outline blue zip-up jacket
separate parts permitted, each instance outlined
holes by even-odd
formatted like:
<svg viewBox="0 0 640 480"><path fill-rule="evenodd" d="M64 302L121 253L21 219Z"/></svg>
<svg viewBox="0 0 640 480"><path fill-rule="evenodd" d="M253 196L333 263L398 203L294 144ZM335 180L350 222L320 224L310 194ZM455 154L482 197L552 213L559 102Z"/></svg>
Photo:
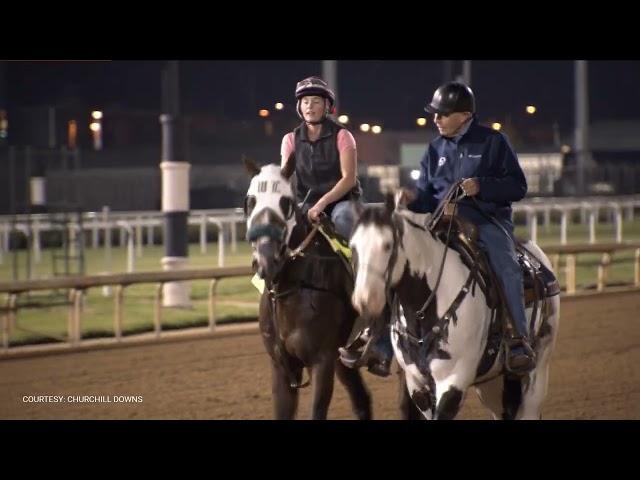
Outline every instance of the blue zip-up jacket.
<svg viewBox="0 0 640 480"><path fill-rule="evenodd" d="M485 212L512 226L512 216L511 203L523 199L527 191L527 183L515 153L504 135L492 129L478 124L475 117L458 136L451 138L438 136L430 143L420 163L421 171L417 184L417 199L408 205L409 210L419 213L433 212L453 183L466 178L478 177L480 188L479 194L474 197ZM470 198L465 197L459 204L459 213L476 224L481 224L490 222L477 209Z"/></svg>

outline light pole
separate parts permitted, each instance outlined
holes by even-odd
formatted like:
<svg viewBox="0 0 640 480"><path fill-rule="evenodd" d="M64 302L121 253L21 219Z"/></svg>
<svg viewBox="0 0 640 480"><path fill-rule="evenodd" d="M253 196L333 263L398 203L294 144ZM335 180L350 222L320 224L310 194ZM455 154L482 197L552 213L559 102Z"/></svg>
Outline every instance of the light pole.
<svg viewBox="0 0 640 480"><path fill-rule="evenodd" d="M269 137L273 135L273 124L271 120L269 119L270 115L270 111L267 109L260 109L258 113L260 117L265 119L264 127L266 136Z"/></svg>
<svg viewBox="0 0 640 480"><path fill-rule="evenodd" d="M335 95L335 111L338 112L339 110L339 97L338 92L337 69L337 60L322 60L322 77L327 83L334 93Z"/></svg>
<svg viewBox="0 0 640 480"><path fill-rule="evenodd" d="M467 85L467 86L471 86L471 60L462 60L462 69L461 73L455 76L455 80L463 83ZM447 75L447 69L450 69L448 74L451 78L453 76L452 72L453 70L451 61L445 61L445 78Z"/></svg>
<svg viewBox="0 0 640 480"><path fill-rule="evenodd" d="M462 77L463 81L467 86L471 86L471 61L469 60L463 60L463 64Z"/></svg>
<svg viewBox="0 0 640 480"><path fill-rule="evenodd" d="M103 112L96 110L91 113L91 122L89 126L92 133L93 141L93 145L95 150L101 150L103 145L102 134L102 124Z"/></svg>
<svg viewBox="0 0 640 480"><path fill-rule="evenodd" d="M552 126L553 130L553 141L554 147L559 148L561 143L560 136L560 129L558 121L556 121L558 120L554 121Z"/></svg>
<svg viewBox="0 0 640 480"><path fill-rule="evenodd" d="M585 165L589 159L589 124L588 79L588 65L587 61L581 60L574 61L575 95L575 130L574 137L575 141L574 146L576 153L576 181L577 193L582 196L585 192Z"/></svg>

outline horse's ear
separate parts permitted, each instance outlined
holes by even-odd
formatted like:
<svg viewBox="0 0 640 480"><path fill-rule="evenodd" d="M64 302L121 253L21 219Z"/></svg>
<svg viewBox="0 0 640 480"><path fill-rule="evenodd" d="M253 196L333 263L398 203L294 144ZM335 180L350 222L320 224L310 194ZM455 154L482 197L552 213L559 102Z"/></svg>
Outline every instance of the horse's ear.
<svg viewBox="0 0 640 480"><path fill-rule="evenodd" d="M286 162L284 166L281 170L281 173L284 178L289 179L293 174L295 170L296 164L295 152L292 152Z"/></svg>
<svg viewBox="0 0 640 480"><path fill-rule="evenodd" d="M385 207L388 212L391 213L395 210L396 207L394 195L393 193L388 192L385 196Z"/></svg>
<svg viewBox="0 0 640 480"><path fill-rule="evenodd" d="M251 177L255 176L260 173L261 168L255 163L255 161L249 158L245 155L243 155L242 158L244 164L247 171Z"/></svg>

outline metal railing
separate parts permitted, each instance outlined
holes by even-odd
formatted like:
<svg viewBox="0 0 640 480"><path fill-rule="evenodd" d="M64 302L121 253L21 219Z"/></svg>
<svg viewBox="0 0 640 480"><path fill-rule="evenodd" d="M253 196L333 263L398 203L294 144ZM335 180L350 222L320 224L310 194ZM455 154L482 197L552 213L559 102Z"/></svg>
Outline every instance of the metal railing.
<svg viewBox="0 0 640 480"><path fill-rule="evenodd" d="M124 289L128 286L138 284L153 283L157 284L155 291L153 324L156 339L161 337L163 285L168 282L194 280L210 280L208 291L208 326L210 331L214 331L216 326L216 291L219 281L225 278L250 276L254 272L249 266L220 268L130 273L70 277L51 279L10 282L0 282L0 293L7 293L7 304L3 309L2 334L2 346L4 351L9 350L9 336L15 326L18 307L17 301L20 294L41 290L69 289L69 307L67 327L67 340L71 346L76 346L82 341L81 324L83 297L87 289L96 287L117 286L114 298L114 319L113 323L114 341L119 342L122 337L123 305Z"/></svg>
<svg viewBox="0 0 640 480"><path fill-rule="evenodd" d="M249 266L236 267L113 274L11 282L0 282L0 293L7 294L6 306L2 308L2 346L4 353L9 351L9 337L16 323L16 318L19 307L18 296L28 292L43 290L69 289L69 306L66 339L70 346L77 346L82 340L81 327L83 298L89 288L115 286L113 324L114 342L121 342L123 335L123 301L125 288L132 285L155 283L153 326L154 338L160 338L162 330L162 304L163 286L166 282L197 280L210 280L208 291L208 333L216 330L216 291L220 280L226 278L251 276L254 272ZM602 253L598 271L597 291L602 293L607 287L609 271L613 254L622 251L635 250L633 287L640 288L640 242L623 243L584 244L570 245L548 245L543 248L545 252L551 259L555 273L560 271L560 255L566 255L566 295L571 296L576 294L576 257L581 254Z"/></svg>
<svg viewBox="0 0 640 480"><path fill-rule="evenodd" d="M633 284L635 288L640 288L640 242L629 242L625 243L580 244L568 245L550 245L543 247L544 252L550 257L554 271L559 273L560 261L560 255L566 255L565 273L566 275L566 293L571 296L577 292L576 285L576 259L579 254L588 254L601 253L602 255L598 268L598 277L596 289L600 292L604 291L607 286L609 275L609 271L613 254L622 251L635 250L634 265L634 279Z"/></svg>
<svg viewBox="0 0 640 480"><path fill-rule="evenodd" d="M570 199L551 198L527 200L516 203L512 206L514 215L526 214L526 222L531 239L537 242L538 226L538 215L543 214L545 229L551 225L551 213L558 213L560 217L560 244L566 244L569 225L574 212L579 212L582 223L589 223L589 243L596 243L596 227L600 217L600 212L608 211L615 226L616 242L623 242L623 213L626 221L633 221L636 208L640 208L640 196L631 195L623 197L593 197L585 199L568 198Z"/></svg>
<svg viewBox="0 0 640 480"><path fill-rule="evenodd" d="M105 270L110 271L109 261L112 242L112 234L114 230L120 230L120 245L127 245L127 270L132 273L135 269L135 258L143 256L143 235L146 227L147 246L153 245L154 228L163 228L163 213L155 211L143 212L85 212L81 223L69 222L69 236L80 235L80 230L92 232L91 247L99 248L100 230L104 232L102 241L105 252ZM199 227L200 250L204 255L207 251L207 230L209 225L215 225L217 232L218 266L222 267L225 263L225 231L230 232L231 252L237 252L237 225L246 221L241 209L216 210L196 210L189 212L188 225ZM43 232L59 230L59 226L55 225L47 214L35 214L30 217L18 215L14 218L0 217L0 265L3 261L4 256L9 250L9 236L13 230L22 233L26 238L32 252L34 264L40 264L42 247L41 236Z"/></svg>

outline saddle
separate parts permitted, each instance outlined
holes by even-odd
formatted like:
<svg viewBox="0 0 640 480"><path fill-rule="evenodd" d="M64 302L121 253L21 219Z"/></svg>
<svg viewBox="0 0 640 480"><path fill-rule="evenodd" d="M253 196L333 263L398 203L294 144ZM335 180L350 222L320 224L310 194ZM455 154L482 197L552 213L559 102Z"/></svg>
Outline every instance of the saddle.
<svg viewBox="0 0 640 480"><path fill-rule="evenodd" d="M354 274L351 262L352 252L348 244L348 240L338 233L330 219L327 216L323 215L320 221L320 226L318 230L325 238L353 280Z"/></svg>
<svg viewBox="0 0 640 480"><path fill-rule="evenodd" d="M478 230L474 224L460 215L447 215L447 207L445 211L431 227L433 232L443 243L447 243L447 235L450 229L449 246L459 253L461 259L474 275L475 281L483 291L489 308L497 311L490 324L486 348L476 373L478 377L484 375L491 367L499 351L504 337L509 338L513 335L511 322L507 319L509 315L504 293L500 283L488 260L486 253L478 245ZM554 274L545 265L523 246L523 242L519 239L516 245L516 255L523 274L523 292L525 308L532 308L530 331L533 332L537 310L544 299L561 293L559 284ZM535 346L536 338L532 334L531 343Z"/></svg>
<svg viewBox="0 0 640 480"><path fill-rule="evenodd" d="M499 291L500 285L491 267L486 254L478 245L478 231L476 226L458 213L454 217L447 209L433 227L434 234L446 244L448 231L451 225L451 235L449 239L449 246L459 254L464 264L475 274L477 283L484 292L489 308L497 308L500 304L501 292ZM516 255L523 274L524 306L529 307L545 298L554 296L560 293L559 284L554 274L545 265L523 246L523 241L519 240L516 246Z"/></svg>

